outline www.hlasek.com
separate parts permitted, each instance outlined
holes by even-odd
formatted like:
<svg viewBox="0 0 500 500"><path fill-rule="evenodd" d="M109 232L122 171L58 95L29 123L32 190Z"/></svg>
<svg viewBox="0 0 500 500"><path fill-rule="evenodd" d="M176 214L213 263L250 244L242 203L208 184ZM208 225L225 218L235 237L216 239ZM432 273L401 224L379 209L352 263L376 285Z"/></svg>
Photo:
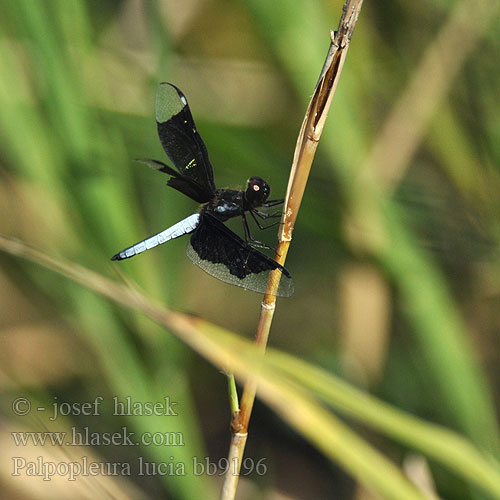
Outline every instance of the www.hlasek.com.
<svg viewBox="0 0 500 500"><path fill-rule="evenodd" d="M59 431L39 431L11 432L15 446L42 446L46 445L59 446L141 446L184 446L184 437L182 432L145 432L136 436L136 433L130 431L124 426L119 431L113 432L93 432L87 427L77 430L76 426L71 428L71 432Z"/></svg>
<svg viewBox="0 0 500 500"><path fill-rule="evenodd" d="M194 457L190 463L176 461L171 455L168 462L148 462L142 457L138 457L137 463L121 462L98 462L89 460L85 455L79 461L65 462L46 461L43 456L38 456L36 460L28 461L22 457L12 457L13 465L12 476L38 477L46 481L51 481L53 477L64 477L69 481L76 481L78 477L99 476L147 476L224 475L229 472L235 475L249 475L253 473L263 475L267 473L266 457L256 461L250 458L244 458L239 471L237 458L232 459L222 458L217 462L213 462L207 457L202 458Z"/></svg>

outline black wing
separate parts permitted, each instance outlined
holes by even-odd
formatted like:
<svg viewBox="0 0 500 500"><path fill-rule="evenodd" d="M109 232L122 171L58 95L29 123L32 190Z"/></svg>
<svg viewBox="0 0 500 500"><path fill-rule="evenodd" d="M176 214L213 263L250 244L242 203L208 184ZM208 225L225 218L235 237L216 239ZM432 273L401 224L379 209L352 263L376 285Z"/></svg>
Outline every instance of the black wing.
<svg viewBox="0 0 500 500"><path fill-rule="evenodd" d="M199 203L204 203L208 201L207 196L208 193L195 182L188 177L184 177L171 167L157 160L149 159L136 159L136 161L143 163L153 169L167 174L172 176L167 182L168 185L179 191Z"/></svg>
<svg viewBox="0 0 500 500"><path fill-rule="evenodd" d="M277 269L281 271L278 278L280 281L277 293L278 296L288 297L292 295L294 290L294 284L288 271L270 257L252 247L211 215L201 213L199 224L191 237L187 252L188 257L197 265L211 275L225 282L263 293L266 291L270 271Z"/></svg>
<svg viewBox="0 0 500 500"><path fill-rule="evenodd" d="M201 203L208 201L213 197L216 188L213 177L213 170L206 147L197 130L186 99L182 92L176 87L169 83L161 83L158 88L156 99L156 119L160 141L166 153L173 163L180 175L176 176L169 180L168 184L190 196L186 191L196 191L197 201Z"/></svg>

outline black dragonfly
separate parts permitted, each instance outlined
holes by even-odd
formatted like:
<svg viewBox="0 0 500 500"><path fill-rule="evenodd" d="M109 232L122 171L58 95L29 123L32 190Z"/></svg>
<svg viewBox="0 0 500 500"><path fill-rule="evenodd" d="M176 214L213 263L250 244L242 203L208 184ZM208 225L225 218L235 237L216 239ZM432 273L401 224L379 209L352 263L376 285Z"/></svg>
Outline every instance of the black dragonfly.
<svg viewBox="0 0 500 500"><path fill-rule="evenodd" d="M280 216L280 214L262 212L259 208L273 207L281 204L284 200L268 200L271 186L260 177L252 177L248 180L246 190L217 189L213 176L213 170L206 147L197 130L185 96L177 87L169 83L160 83L156 98L156 118L159 137L164 150L174 165L175 169L157 160L139 160L152 168L171 176L166 184L201 204L200 212L193 214L167 229L136 244L114 255L111 260L126 259L185 234L191 233L186 255L198 266L211 275L225 282L258 292L265 292L270 272L277 269L281 272L277 296L289 297L293 294L294 284L288 271L274 260L254 247L271 248L251 238L246 215L250 214L260 229L265 229L258 219L264 220ZM245 241L225 226L223 222L238 216L242 217Z"/></svg>

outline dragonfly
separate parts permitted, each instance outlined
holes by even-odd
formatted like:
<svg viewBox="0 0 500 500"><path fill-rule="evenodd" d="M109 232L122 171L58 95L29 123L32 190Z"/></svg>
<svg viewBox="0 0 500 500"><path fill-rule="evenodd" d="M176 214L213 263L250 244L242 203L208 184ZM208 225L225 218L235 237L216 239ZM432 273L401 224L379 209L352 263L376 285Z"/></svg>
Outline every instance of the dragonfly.
<svg viewBox="0 0 500 500"><path fill-rule="evenodd" d="M261 210L282 205L283 199L269 201L270 185L263 179L257 176L249 177L245 190L219 189L215 186L213 170L205 144L197 130L186 98L180 89L170 83L162 82L157 89L155 110L158 133L163 149L173 164L173 168L159 160L147 159L138 160L154 169L170 176L166 184L182 193L201 205L199 211L168 228L129 247L114 255L111 260L116 261L130 258L164 243L187 234L191 234L186 253L191 261L212 276L227 283L262 293L266 291L270 273L278 269L279 285L276 292L276 296L289 297L294 293L294 283L289 272L280 264L257 248L272 248L252 238L246 217L251 216L261 230L280 223L263 224L269 219L281 217L281 213L271 213ZM244 240L223 223L234 217L241 217L244 231Z"/></svg>

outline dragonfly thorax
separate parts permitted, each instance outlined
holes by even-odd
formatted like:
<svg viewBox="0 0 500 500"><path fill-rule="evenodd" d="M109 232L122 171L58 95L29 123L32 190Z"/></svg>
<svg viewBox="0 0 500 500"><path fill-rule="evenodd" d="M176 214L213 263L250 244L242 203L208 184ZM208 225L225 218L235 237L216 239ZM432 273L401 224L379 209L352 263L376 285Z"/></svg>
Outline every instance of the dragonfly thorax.
<svg viewBox="0 0 500 500"><path fill-rule="evenodd" d="M231 218L242 215L245 210L244 192L235 190L225 189L217 189L215 195L212 200L203 205L201 212L209 213L222 222L226 221Z"/></svg>

